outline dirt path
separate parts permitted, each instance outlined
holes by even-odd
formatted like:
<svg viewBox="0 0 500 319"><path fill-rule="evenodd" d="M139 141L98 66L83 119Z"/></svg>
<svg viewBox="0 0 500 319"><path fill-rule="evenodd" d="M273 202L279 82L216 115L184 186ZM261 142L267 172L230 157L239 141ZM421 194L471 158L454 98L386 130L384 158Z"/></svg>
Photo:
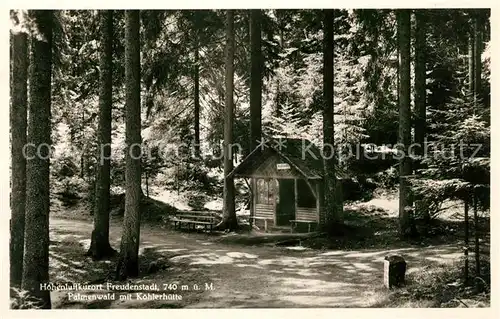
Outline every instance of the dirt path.
<svg viewBox="0 0 500 319"><path fill-rule="evenodd" d="M140 254L152 251L165 257L172 266L157 273L154 278L162 283L191 284L196 281L203 288L205 283L213 285L213 290L207 290L195 295L186 294L182 307L206 308L265 307L367 307L379 301L380 289L383 279L383 258L389 252L402 254L408 262L408 272L420 271L424 265L451 262L460 257L460 251L458 247L447 245L422 248L409 248L393 250L334 251L294 250L284 247L256 246L247 246L217 243L212 236L201 234L174 232L146 225L141 228ZM84 250L88 245L92 227L91 222L60 219L51 219L51 239L56 247L71 239L80 243ZM110 235L113 247L118 247L121 233L121 224L112 221ZM108 303L101 306L106 308L141 307L137 303L133 304ZM55 259L60 259L55 248L51 247L51 268ZM73 268L91 261L86 258L82 261L71 261ZM53 271L52 277L61 275Z"/></svg>

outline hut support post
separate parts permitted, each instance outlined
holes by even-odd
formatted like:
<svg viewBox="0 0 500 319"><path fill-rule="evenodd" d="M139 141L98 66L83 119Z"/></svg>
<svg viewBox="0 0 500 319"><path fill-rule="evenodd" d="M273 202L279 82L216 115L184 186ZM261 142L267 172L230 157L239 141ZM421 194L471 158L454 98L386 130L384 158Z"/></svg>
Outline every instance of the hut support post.
<svg viewBox="0 0 500 319"><path fill-rule="evenodd" d="M319 217L321 210L321 198L322 194L321 189L321 183L318 181L316 181L316 204L317 218L317 222L319 222Z"/></svg>
<svg viewBox="0 0 500 319"><path fill-rule="evenodd" d="M296 220L297 216L296 217L298 205L298 183L296 178L294 178L294 205L295 211L294 220ZM294 230L294 226L296 226L296 222L292 220L291 225L291 232L292 234Z"/></svg>
<svg viewBox="0 0 500 319"><path fill-rule="evenodd" d="M256 206L257 188L256 178L251 178L250 185L251 183L251 192L250 207L250 226L252 230L254 219L254 218L256 215Z"/></svg>
<svg viewBox="0 0 500 319"><path fill-rule="evenodd" d="M279 197L279 183L278 179L271 179L272 183L270 183L270 187L272 187L273 188L269 190L273 193L273 200L274 218L274 226L278 225L277 224L277 201L276 199L278 195ZM266 219L266 223L267 225L267 221Z"/></svg>
<svg viewBox="0 0 500 319"><path fill-rule="evenodd" d="M294 196L295 214L294 219L296 219L297 218L296 213L297 215L298 205L298 182L296 178L294 180Z"/></svg>

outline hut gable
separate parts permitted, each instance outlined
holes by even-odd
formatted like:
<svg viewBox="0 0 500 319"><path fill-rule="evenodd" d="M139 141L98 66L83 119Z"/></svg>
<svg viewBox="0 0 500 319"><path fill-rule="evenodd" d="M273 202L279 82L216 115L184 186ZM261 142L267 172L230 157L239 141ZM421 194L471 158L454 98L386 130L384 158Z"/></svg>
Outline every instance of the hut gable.
<svg viewBox="0 0 500 319"><path fill-rule="evenodd" d="M266 147L258 147L247 156L229 175L236 177L265 177L288 178L294 178L299 177L307 179L321 179L323 174L323 165L319 149L308 140L292 139L271 139L266 143Z"/></svg>

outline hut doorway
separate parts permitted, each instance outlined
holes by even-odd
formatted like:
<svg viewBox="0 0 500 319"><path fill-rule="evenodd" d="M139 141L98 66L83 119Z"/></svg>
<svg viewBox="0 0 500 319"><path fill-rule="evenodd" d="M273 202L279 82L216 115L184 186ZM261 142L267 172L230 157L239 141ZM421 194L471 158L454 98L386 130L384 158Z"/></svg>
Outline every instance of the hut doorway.
<svg viewBox="0 0 500 319"><path fill-rule="evenodd" d="M295 220L295 188L293 179L278 179L279 188L279 194L278 201L276 205L276 226L290 226L290 220Z"/></svg>

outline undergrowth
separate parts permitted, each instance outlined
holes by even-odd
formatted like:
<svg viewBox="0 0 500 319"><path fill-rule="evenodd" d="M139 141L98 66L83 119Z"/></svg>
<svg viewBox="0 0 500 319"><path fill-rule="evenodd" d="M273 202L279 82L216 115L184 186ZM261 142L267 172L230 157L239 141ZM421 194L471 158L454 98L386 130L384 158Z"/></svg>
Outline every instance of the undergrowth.
<svg viewBox="0 0 500 319"><path fill-rule="evenodd" d="M442 308L459 307L466 307L470 308L490 306L490 265L488 256L482 256L481 269L481 277L474 277L475 272L474 265L469 269L471 277L468 283L465 282L463 272L464 260L453 263L438 265L433 265L429 264L418 270L407 275L406 286L389 292L386 298L374 304L373 307L438 307Z"/></svg>

